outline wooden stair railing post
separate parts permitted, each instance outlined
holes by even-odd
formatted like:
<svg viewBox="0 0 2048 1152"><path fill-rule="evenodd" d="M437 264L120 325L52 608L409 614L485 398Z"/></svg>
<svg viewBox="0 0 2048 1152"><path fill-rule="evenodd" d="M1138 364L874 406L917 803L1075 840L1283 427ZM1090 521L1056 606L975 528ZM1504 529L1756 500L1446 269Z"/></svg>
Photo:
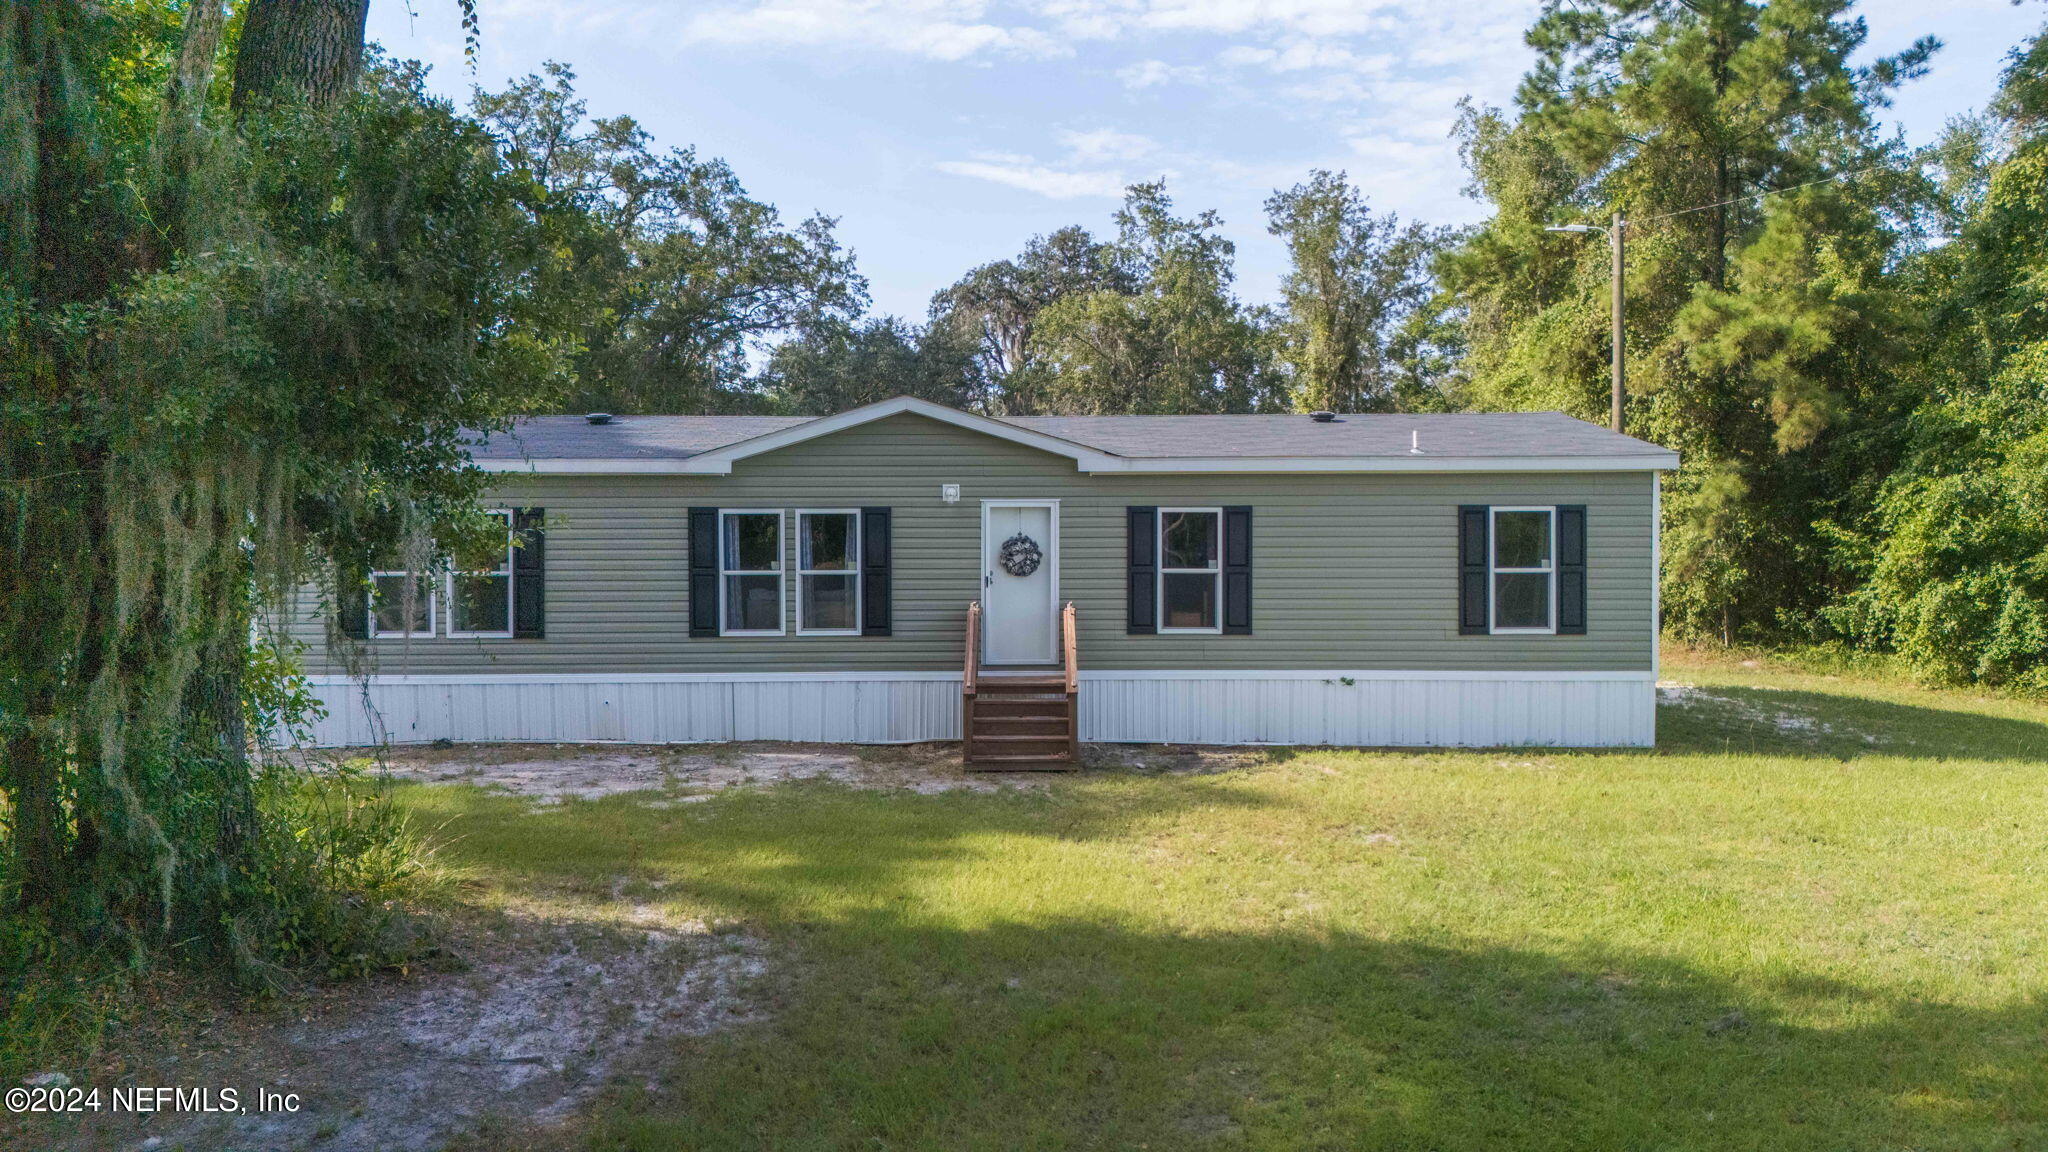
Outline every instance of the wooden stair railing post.
<svg viewBox="0 0 2048 1152"><path fill-rule="evenodd" d="M972 763L975 736L974 719L974 708L977 691L978 657L981 619L981 605L978 600L969 603L966 626L966 646L963 669L963 686L962 707L963 765Z"/></svg>
<svg viewBox="0 0 2048 1152"><path fill-rule="evenodd" d="M1071 600L1065 606L1062 613L1062 645L1065 693L1067 698L1067 714L1069 757L1074 770L1078 770L1080 766L1078 699L1077 609Z"/></svg>

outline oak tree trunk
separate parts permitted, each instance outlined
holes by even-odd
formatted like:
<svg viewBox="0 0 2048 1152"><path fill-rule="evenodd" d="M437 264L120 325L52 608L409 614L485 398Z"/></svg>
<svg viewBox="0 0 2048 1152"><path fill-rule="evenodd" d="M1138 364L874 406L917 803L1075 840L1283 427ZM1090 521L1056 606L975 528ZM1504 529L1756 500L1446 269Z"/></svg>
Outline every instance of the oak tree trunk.
<svg viewBox="0 0 2048 1152"><path fill-rule="evenodd" d="M224 0L193 0L186 12L182 41L165 92L156 134L156 199L162 206L159 230L150 235L152 263L162 263L166 254L181 251L203 233L203 209L195 210L195 201L200 199L197 188L204 146L202 129L207 95L226 21Z"/></svg>
<svg viewBox="0 0 2048 1152"><path fill-rule="evenodd" d="M236 59L232 105L237 112L283 99L299 99L318 106L334 103L353 89L362 65L369 0L251 0Z"/></svg>

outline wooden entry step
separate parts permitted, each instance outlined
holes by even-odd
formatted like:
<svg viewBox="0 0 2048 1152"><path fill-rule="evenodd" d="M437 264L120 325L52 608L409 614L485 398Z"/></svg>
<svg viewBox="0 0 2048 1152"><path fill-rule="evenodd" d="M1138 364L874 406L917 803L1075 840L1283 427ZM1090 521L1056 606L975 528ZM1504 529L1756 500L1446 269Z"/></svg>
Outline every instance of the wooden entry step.
<svg viewBox="0 0 2048 1152"><path fill-rule="evenodd" d="M1065 679L1058 676L1036 677L1010 676L982 676L979 680L979 692L984 695L1017 694L1065 694Z"/></svg>
<svg viewBox="0 0 2048 1152"><path fill-rule="evenodd" d="M1060 674L988 674L978 666L982 621L980 603L969 604L963 681L963 764L971 770L1075 770L1079 767L1076 610L1070 602L1061 615L1063 668Z"/></svg>

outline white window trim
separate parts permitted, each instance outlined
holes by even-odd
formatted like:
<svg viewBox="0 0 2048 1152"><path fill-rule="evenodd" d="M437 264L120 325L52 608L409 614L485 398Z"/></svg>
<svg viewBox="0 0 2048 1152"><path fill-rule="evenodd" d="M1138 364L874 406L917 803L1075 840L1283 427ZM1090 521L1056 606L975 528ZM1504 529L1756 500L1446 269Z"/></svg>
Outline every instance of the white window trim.
<svg viewBox="0 0 2048 1152"><path fill-rule="evenodd" d="M1155 593L1158 634L1221 635L1224 610L1223 568L1226 551L1223 508L1219 507L1160 507L1156 513L1155 540L1158 562ZM1199 574L1212 571L1206 568L1168 568L1166 564L1166 523L1168 514L1207 513L1215 516L1215 564L1212 572L1215 589L1216 626L1208 627L1169 627L1165 624L1167 609L1164 586L1168 574Z"/></svg>
<svg viewBox="0 0 2048 1152"><path fill-rule="evenodd" d="M1489 633L1499 635L1555 635L1558 618L1557 539L1557 506L1490 506L1489 510L1487 550ZM1544 512L1548 518L1549 537L1546 551L1547 565L1540 567L1498 567L1496 563L1498 536L1497 518L1502 513L1525 513ZM1549 596L1548 627L1499 627L1498 574L1541 574L1546 576Z"/></svg>
<svg viewBox="0 0 2048 1152"><path fill-rule="evenodd" d="M415 579L414 586L418 594L426 597L426 631L383 631L378 628L377 617L376 581L383 577L405 577L410 573L407 569L371 570L370 576L371 586L366 592L366 623L365 634L368 639L423 639L437 637L438 601L434 582L430 579Z"/></svg>
<svg viewBox="0 0 2048 1152"><path fill-rule="evenodd" d="M786 551L787 547L786 516L782 508L720 508L718 526L718 588L719 635L735 637L786 636L788 599ZM777 577L778 626L772 630L755 629L733 630L726 628L728 576L767 574L765 570L727 569L724 548L726 537L724 529L728 517L740 515L774 515L777 521L776 565L772 573Z"/></svg>
<svg viewBox="0 0 2048 1152"><path fill-rule="evenodd" d="M797 636L832 636L841 637L862 635L863 619L862 608L865 561L862 512L857 508L798 508L796 512L798 533L794 541L797 597ZM805 536L805 518L814 515L846 515L852 518L850 548L856 560L851 569L813 570L803 568ZM854 624L850 629L805 629L805 576L854 576L853 594Z"/></svg>
<svg viewBox="0 0 2048 1152"><path fill-rule="evenodd" d="M452 568L444 577L445 600L447 609L446 636L453 639L509 639L514 637L517 616L515 602L518 590L514 569L514 512L507 507L486 510L485 515L502 517L506 527L506 544L502 570L493 571L466 571L459 574L465 576L496 576L502 574L506 581L507 597L505 626L503 630L479 631L457 631L455 625L456 600L453 582L458 575Z"/></svg>

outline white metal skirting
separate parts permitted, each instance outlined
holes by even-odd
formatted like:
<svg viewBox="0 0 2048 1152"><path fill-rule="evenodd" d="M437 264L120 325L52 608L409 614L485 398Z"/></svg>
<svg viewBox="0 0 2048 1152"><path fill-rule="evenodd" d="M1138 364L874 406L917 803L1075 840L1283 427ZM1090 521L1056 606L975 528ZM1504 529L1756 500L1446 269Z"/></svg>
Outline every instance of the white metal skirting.
<svg viewBox="0 0 2048 1152"><path fill-rule="evenodd" d="M1416 672L1413 679L1350 675L1254 679L1107 679L1090 683L1080 696L1082 739L1109 742L1371 746L1653 746L1655 691L1652 679L1443 679Z"/></svg>
<svg viewBox="0 0 2048 1152"><path fill-rule="evenodd" d="M312 745L341 746L435 741L680 743L755 740L867 743L897 743L959 739L960 676L946 673L386 676L362 682L339 676L314 677L313 688L329 714L311 728ZM1652 673L1454 673L1421 671L1133 672L1084 672L1081 695L1081 739L1092 742L1378 746L1651 746L1655 739L1655 687Z"/></svg>

